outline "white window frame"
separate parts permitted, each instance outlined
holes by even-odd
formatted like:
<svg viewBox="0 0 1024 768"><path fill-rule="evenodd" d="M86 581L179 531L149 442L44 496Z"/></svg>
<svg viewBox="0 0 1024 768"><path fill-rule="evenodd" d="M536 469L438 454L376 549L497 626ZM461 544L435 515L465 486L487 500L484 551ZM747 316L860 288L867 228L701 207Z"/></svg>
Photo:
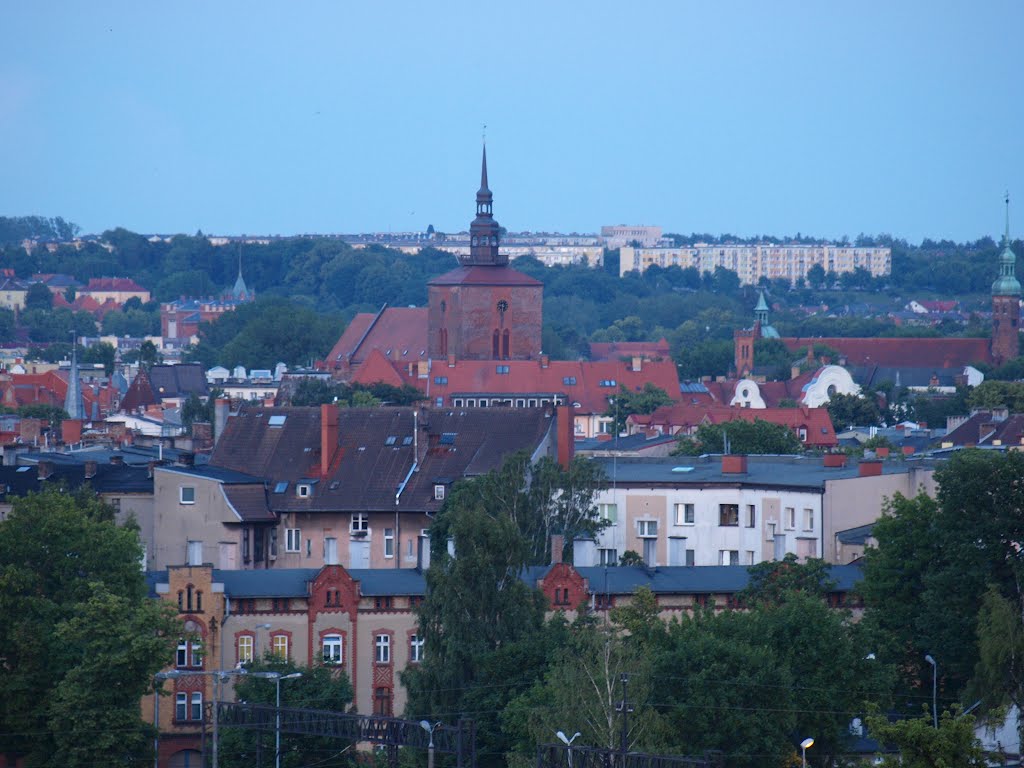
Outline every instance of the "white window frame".
<svg viewBox="0 0 1024 768"><path fill-rule="evenodd" d="M679 526L684 525L695 525L695 504L683 502L674 504L675 525Z"/></svg>
<svg viewBox="0 0 1024 768"><path fill-rule="evenodd" d="M176 667L181 668L187 668L189 660L188 643L186 639L180 639L176 651Z"/></svg>
<svg viewBox="0 0 1024 768"><path fill-rule="evenodd" d="M182 723L188 719L189 709L189 697L187 692L177 692L175 700L175 720Z"/></svg>
<svg viewBox="0 0 1024 768"><path fill-rule="evenodd" d="M369 533L369 516L365 513L354 513L351 515L350 528L350 532L354 533L359 532L364 532Z"/></svg>
<svg viewBox="0 0 1024 768"><path fill-rule="evenodd" d="M393 528L384 528L383 539L383 549L384 557L388 559L393 559L395 555L395 534Z"/></svg>
<svg viewBox="0 0 1024 768"><path fill-rule="evenodd" d="M342 635L338 634L329 634L322 637L322 660L324 664L336 666L344 664L344 644Z"/></svg>
<svg viewBox="0 0 1024 768"><path fill-rule="evenodd" d="M443 501L445 498L445 485L441 484L434 484L434 500L439 501Z"/></svg>
<svg viewBox="0 0 1024 768"><path fill-rule="evenodd" d="M194 691L190 693L189 710L189 719L193 721L201 721L203 712L203 694L199 691Z"/></svg>
<svg viewBox="0 0 1024 768"><path fill-rule="evenodd" d="M732 550L724 549L719 551L719 565L739 565L740 561L740 554L739 550Z"/></svg>
<svg viewBox="0 0 1024 768"><path fill-rule="evenodd" d="M815 530L814 524L815 520L815 517L813 508L804 508L804 531L808 531L811 532Z"/></svg>
<svg viewBox="0 0 1024 768"><path fill-rule="evenodd" d="M785 512L784 526L786 530L795 530L796 526L796 507L785 507L784 514Z"/></svg>
<svg viewBox="0 0 1024 768"><path fill-rule="evenodd" d="M606 547L608 548L599 548L597 549L599 560L598 564L604 566L614 566L618 564L618 551L614 548Z"/></svg>
<svg viewBox="0 0 1024 768"><path fill-rule="evenodd" d="M271 636L271 649L272 653L277 659L289 659L289 639L288 635L281 633L276 633Z"/></svg>
<svg viewBox="0 0 1024 768"><path fill-rule="evenodd" d="M242 634L238 636L237 654L239 663L243 664L252 662L254 658L255 639L254 635L248 634Z"/></svg>
<svg viewBox="0 0 1024 768"><path fill-rule="evenodd" d="M302 498L309 498L312 494L312 485L307 483L301 483L296 485L296 493L297 497Z"/></svg>
<svg viewBox="0 0 1024 768"><path fill-rule="evenodd" d="M301 529L297 528L286 528L286 542L285 551L292 553L301 553Z"/></svg>
<svg viewBox="0 0 1024 768"><path fill-rule="evenodd" d="M421 634L412 634L410 637L410 654L409 659L410 663L418 663L423 661L425 648L425 641Z"/></svg>
<svg viewBox="0 0 1024 768"><path fill-rule="evenodd" d="M657 538L658 533L657 526L658 520L636 520L637 530L637 535L641 538Z"/></svg>
<svg viewBox="0 0 1024 768"><path fill-rule="evenodd" d="M598 504L598 512L601 519L615 525L618 521L618 507L617 503L612 502L610 503L606 503Z"/></svg>
<svg viewBox="0 0 1024 768"><path fill-rule="evenodd" d="M391 660L391 635L382 633L375 636L375 663L382 664L389 664Z"/></svg>
<svg viewBox="0 0 1024 768"><path fill-rule="evenodd" d="M179 486L179 503L182 505L192 505L196 503L196 490L195 486ZM186 498L187 494L190 498Z"/></svg>

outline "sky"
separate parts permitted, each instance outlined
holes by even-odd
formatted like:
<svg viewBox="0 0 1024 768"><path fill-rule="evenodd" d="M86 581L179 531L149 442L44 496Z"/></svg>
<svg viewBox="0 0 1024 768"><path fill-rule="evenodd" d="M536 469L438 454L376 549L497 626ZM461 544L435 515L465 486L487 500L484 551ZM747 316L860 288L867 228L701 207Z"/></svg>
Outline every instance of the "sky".
<svg viewBox="0 0 1024 768"><path fill-rule="evenodd" d="M0 215L63 216L90 234L120 226L142 233L281 234L465 229L473 215L484 125L495 218L511 231L595 232L607 224L653 224L668 232L840 236L886 232L916 242L926 237L965 241L1003 233L1005 191L1010 191L1013 236L1024 235L1024 1L869 0L853 3L771 0L628 2L346 1L86 2L9 2L0 14Z"/></svg>

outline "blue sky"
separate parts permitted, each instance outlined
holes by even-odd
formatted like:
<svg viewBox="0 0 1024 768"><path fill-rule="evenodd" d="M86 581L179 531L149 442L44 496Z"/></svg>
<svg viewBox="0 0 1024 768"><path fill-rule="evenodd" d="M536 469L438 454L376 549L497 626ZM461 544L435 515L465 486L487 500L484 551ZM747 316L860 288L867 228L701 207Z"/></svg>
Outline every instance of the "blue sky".
<svg viewBox="0 0 1024 768"><path fill-rule="evenodd" d="M478 177L481 125L486 124L496 219L511 230L596 231L603 223L657 224L676 232L837 236L887 232L916 241L926 236L965 240L1002 233L1004 189L1010 190L1017 221L1024 222L1024 3L1014 0L979 2L634 2L205 2L145 3L10 3L0 15L4 54L0 60L0 215L61 215L93 233L119 225L140 232L274 233L463 229L469 224Z"/></svg>

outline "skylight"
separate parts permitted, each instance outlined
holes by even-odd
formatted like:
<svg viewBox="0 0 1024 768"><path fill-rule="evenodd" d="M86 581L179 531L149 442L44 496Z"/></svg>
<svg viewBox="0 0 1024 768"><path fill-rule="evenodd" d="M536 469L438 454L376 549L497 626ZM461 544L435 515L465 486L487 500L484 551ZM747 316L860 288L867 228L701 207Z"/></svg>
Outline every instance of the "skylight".
<svg viewBox="0 0 1024 768"><path fill-rule="evenodd" d="M412 436L404 436L402 441L402 445L405 446L411 445L413 443L413 439Z"/></svg>
<svg viewBox="0 0 1024 768"><path fill-rule="evenodd" d="M271 415L268 420L268 426L273 427L279 427L283 426L286 420L286 415Z"/></svg>
<svg viewBox="0 0 1024 768"><path fill-rule="evenodd" d="M694 467L690 466L677 466L673 467L671 471L675 473L682 473L689 472L693 471Z"/></svg>
<svg viewBox="0 0 1024 768"><path fill-rule="evenodd" d="M446 432L441 434L440 440L440 444L447 445L454 445L457 433L453 432Z"/></svg>
<svg viewBox="0 0 1024 768"><path fill-rule="evenodd" d="M289 482L287 481L281 481L276 484L274 489L274 493L284 493L287 489Z"/></svg>
<svg viewBox="0 0 1024 768"><path fill-rule="evenodd" d="M397 440L396 436L390 435L386 437L385 444L387 446L392 446L396 444Z"/></svg>

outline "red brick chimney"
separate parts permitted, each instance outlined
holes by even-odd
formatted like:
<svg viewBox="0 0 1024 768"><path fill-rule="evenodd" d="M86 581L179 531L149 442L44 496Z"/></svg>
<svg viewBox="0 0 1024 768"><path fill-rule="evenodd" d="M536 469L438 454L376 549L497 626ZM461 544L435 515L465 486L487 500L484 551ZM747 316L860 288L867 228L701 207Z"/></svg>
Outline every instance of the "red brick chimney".
<svg viewBox="0 0 1024 768"><path fill-rule="evenodd" d="M886 446L879 446L875 448L875 453L876 457L880 459L884 458L888 458L890 454L890 448Z"/></svg>
<svg viewBox="0 0 1024 768"><path fill-rule="evenodd" d="M558 462L563 469L567 470L574 457L574 408L571 404L557 406L556 411L556 446Z"/></svg>
<svg viewBox="0 0 1024 768"><path fill-rule="evenodd" d="M552 534L550 538L551 550L551 564L554 565L562 562L562 556L564 545L564 537L560 534Z"/></svg>
<svg viewBox="0 0 1024 768"><path fill-rule="evenodd" d="M866 460L859 463L859 476L863 477L878 476L882 475L882 462Z"/></svg>
<svg viewBox="0 0 1024 768"><path fill-rule="evenodd" d="M82 436L82 421L75 419L62 420L61 429L63 441L65 445L71 445L81 442Z"/></svg>
<svg viewBox="0 0 1024 768"><path fill-rule="evenodd" d="M321 477L327 478L330 466L338 447L339 437L339 408L332 404L322 404L321 409Z"/></svg>
<svg viewBox="0 0 1024 768"><path fill-rule="evenodd" d="M747 456L743 455L724 455L722 458L722 474L747 474Z"/></svg>
<svg viewBox="0 0 1024 768"><path fill-rule="evenodd" d="M830 453L823 456L823 466L827 468L841 468L845 467L847 458L846 454L840 453Z"/></svg>

